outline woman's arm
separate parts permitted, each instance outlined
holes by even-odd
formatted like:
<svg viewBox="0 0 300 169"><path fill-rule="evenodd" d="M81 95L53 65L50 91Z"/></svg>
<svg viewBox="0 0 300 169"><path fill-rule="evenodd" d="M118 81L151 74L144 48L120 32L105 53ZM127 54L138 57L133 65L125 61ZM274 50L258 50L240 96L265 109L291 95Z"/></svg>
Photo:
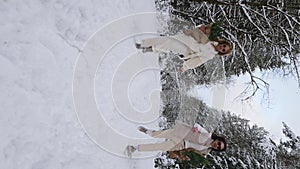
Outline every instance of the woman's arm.
<svg viewBox="0 0 300 169"><path fill-rule="evenodd" d="M212 52L208 51L202 51L200 52L194 53L187 56L190 58L190 59L184 62L183 65L183 71L185 71L189 69L193 69L205 63L209 60L213 58L216 55Z"/></svg>
<svg viewBox="0 0 300 169"><path fill-rule="evenodd" d="M210 34L211 24L207 25L199 25L197 26L193 29L189 30L185 30L183 31L185 35L193 37L198 43L200 43L204 44L208 42L209 40L208 38Z"/></svg>
<svg viewBox="0 0 300 169"><path fill-rule="evenodd" d="M194 57L188 60L183 62L183 71L190 70L188 69L193 69L203 64L204 63L200 57Z"/></svg>
<svg viewBox="0 0 300 169"><path fill-rule="evenodd" d="M202 127L197 123L195 123L194 126L194 128L197 128L198 132L203 133L209 133L207 130Z"/></svg>

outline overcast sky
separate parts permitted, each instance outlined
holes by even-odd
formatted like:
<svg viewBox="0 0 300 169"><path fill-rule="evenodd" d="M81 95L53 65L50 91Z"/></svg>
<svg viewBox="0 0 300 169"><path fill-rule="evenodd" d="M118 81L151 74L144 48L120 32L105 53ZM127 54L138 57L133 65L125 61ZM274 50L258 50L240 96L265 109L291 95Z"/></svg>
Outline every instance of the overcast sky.
<svg viewBox="0 0 300 169"><path fill-rule="evenodd" d="M298 119L300 119L300 98L299 89L297 85L297 81L292 78L283 78L277 75L268 74L270 75L262 77L270 84L269 93L269 97L262 92L258 92L255 96L251 101L244 102L238 97L243 90L244 90L249 79L249 75L246 75L234 78L234 83L230 84L226 87L226 97L224 103L223 110L228 110L236 114L240 115L244 118L249 119L251 124L256 124L263 127L270 132L270 137L279 142L279 139L285 137L282 133L282 121L284 121L292 130L296 135L300 135L300 128L298 124ZM212 99L212 88L202 87L198 87L196 91L198 91L197 95L201 97L207 104L211 105ZM256 73L257 76L262 76L262 73Z"/></svg>

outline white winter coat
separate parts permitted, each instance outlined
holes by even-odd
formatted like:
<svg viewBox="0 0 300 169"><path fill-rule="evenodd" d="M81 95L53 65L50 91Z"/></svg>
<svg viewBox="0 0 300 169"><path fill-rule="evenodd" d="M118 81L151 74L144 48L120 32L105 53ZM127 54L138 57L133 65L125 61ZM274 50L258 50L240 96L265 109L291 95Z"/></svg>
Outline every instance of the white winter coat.
<svg viewBox="0 0 300 169"><path fill-rule="evenodd" d="M142 41L141 46L143 47L147 47L152 46L153 51L156 52L170 52L182 54L185 56L181 59L185 60L183 64L183 70L193 69L201 65L211 59L218 53L213 46L213 44L217 46L217 42L209 41L209 42L205 44L201 44L196 41L193 37L185 35L186 34L182 34L178 35L172 36L169 37L165 36L154 38L146 39Z"/></svg>
<svg viewBox="0 0 300 169"><path fill-rule="evenodd" d="M185 143L185 148L193 148L199 151L204 155L208 155L211 150L211 144L213 141L212 137L211 139L212 134L207 131L198 124L196 124L193 126L198 128L198 132L195 132L195 133L191 131L192 126L189 125L179 121L176 121L176 124L174 128L174 132L177 137L182 138L184 139Z"/></svg>

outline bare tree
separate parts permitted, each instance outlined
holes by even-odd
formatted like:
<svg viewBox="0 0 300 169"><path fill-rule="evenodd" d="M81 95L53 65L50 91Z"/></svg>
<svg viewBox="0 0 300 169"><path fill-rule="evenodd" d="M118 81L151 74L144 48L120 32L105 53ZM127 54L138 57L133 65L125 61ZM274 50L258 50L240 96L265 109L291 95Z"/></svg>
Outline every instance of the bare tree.
<svg viewBox="0 0 300 169"><path fill-rule="evenodd" d="M195 24L209 23L219 21L223 22L222 27L224 30L223 38L230 40L234 45L234 50L232 56L224 60L224 67L227 77L232 75L249 74L249 85L243 94L245 100L249 99L256 94L259 89L263 89L268 92L269 84L261 78L257 77L253 74L254 70L271 70L280 73L284 76L291 75L297 80L300 87L299 63L300 49L300 1L296 0L207 0L187 0L183 1L171 0L170 5L172 6L171 13L191 22Z"/></svg>

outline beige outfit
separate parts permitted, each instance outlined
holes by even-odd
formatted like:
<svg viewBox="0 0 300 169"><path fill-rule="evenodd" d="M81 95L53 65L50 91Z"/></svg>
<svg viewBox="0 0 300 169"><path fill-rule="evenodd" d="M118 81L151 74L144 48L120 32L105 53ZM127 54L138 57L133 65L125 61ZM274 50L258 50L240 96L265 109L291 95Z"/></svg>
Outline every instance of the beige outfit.
<svg viewBox="0 0 300 169"><path fill-rule="evenodd" d="M184 30L183 32L185 35L193 37L198 43L200 43L204 44L208 42L209 40L209 38L210 30L212 24L208 24L210 25L204 25L210 29L208 29L206 30L208 31L207 34L203 33L199 28L200 27L203 25L200 25L194 28L195 29Z"/></svg>
<svg viewBox="0 0 300 169"><path fill-rule="evenodd" d="M185 71L189 69L193 69L201 65L214 58L218 53L215 49L213 45L217 45L218 44L217 42L209 41L208 43L204 44L198 44L200 45L193 47L196 48L197 46L197 52L184 56L186 57L180 58L185 60L183 64L183 71Z"/></svg>
<svg viewBox="0 0 300 169"><path fill-rule="evenodd" d="M173 129L164 130L160 131L153 131L148 134L151 136L157 138L165 138L168 140L161 143L148 144L144 144L138 145L138 151L168 151L181 150L187 148L194 148L200 151L204 154L202 155L207 155L210 151L211 150L210 145L213 141L211 138L211 133L199 132L192 132L192 126L190 126L184 123L178 122Z"/></svg>
<svg viewBox="0 0 300 169"><path fill-rule="evenodd" d="M193 53L193 49L191 48L191 44L198 43L190 36L189 36L182 34L178 34L180 35L170 36L161 36L159 37L146 39L141 41L141 47L147 47L152 46L152 50L155 52L164 52L169 53L167 52L179 53L185 55L185 56L191 54L189 53Z"/></svg>
<svg viewBox="0 0 300 169"><path fill-rule="evenodd" d="M152 50L155 52L170 52L182 54L184 55L184 58L180 58L184 60L185 60L183 64L183 70L193 69L201 65L211 59L216 55L218 54L218 53L212 45L212 44L216 45L218 43L216 42L210 41L205 44L201 44L196 41L193 37L185 35L186 34L182 34L178 35L172 36L169 37L165 36L154 38L146 39L142 41L141 46L143 47L147 47L152 46Z"/></svg>
<svg viewBox="0 0 300 169"><path fill-rule="evenodd" d="M156 131L150 132L149 135L155 138L162 138L169 139L165 141L160 143L146 144L142 144L138 145L138 151L171 151L183 149L185 148L184 140L173 133L175 133L174 129L168 129L170 130Z"/></svg>

